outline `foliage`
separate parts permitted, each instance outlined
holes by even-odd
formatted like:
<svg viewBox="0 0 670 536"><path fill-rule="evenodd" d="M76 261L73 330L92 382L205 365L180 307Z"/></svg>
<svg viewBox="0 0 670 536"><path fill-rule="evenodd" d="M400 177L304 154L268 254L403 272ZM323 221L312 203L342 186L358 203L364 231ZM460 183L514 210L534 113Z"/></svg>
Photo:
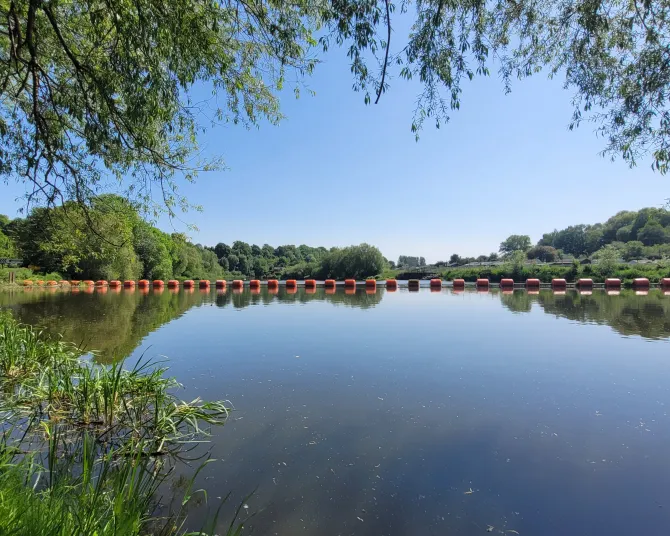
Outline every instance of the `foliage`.
<svg viewBox="0 0 670 536"><path fill-rule="evenodd" d="M200 160L196 137L206 129L204 108L192 97L193 85L201 86L221 103L212 115L215 121L257 125L263 120L280 121L278 93L287 80L295 81L294 91L299 94L302 77L311 73L318 60L310 49L318 44L325 51L334 44L346 47L356 90L362 91L366 102L378 101L394 77L421 83L411 131L418 132L427 118L440 127L461 104L462 82L489 75L493 65L498 69L505 91L511 91L512 79L529 77L545 69L550 77L565 76L564 85L575 93L571 129L590 119L607 142L605 150L633 164L644 153L652 152L655 167L665 173L670 157L670 116L667 107L670 67L666 59L669 40L665 30L669 7L662 3L583 3L571 1L451 2L432 0L417 2L409 37L391 45L397 6L389 1L359 0L273 2L123 1L96 5L78 0L57 3L17 0L0 3L0 47L0 174L31 184L29 199L51 205L71 200L84 204L104 191L108 177L129 185L125 196L141 201L144 209L152 208L152 187L171 215L188 204L177 191L177 178L193 180L199 171L210 169L220 162ZM409 3L400 3L400 13L406 13Z"/></svg>
<svg viewBox="0 0 670 536"><path fill-rule="evenodd" d="M494 282L498 282L503 278L512 278L521 283L529 278L537 278L544 282L549 282L554 278L563 278L569 281L574 281L580 277L590 277L596 282L603 282L605 278L610 277L620 278L626 286L631 286L634 279L638 277L646 277L653 283L657 283L661 278L670 277L670 266L662 262L657 264L623 265L618 265L611 271L604 270L598 266L582 265L575 263L571 266L531 264L525 264L516 274L512 265L490 266L468 268L464 267L449 268L440 274L441 279L450 280L461 278L469 282L473 282L480 277L487 278Z"/></svg>
<svg viewBox="0 0 670 536"><path fill-rule="evenodd" d="M413 268L426 266L426 262L424 257L415 257L403 255L400 255L398 259L397 266L404 268Z"/></svg>
<svg viewBox="0 0 670 536"><path fill-rule="evenodd" d="M559 254L557 250L550 246L534 246L526 252L527 258L532 260L536 259L542 262L553 262L559 258Z"/></svg>
<svg viewBox="0 0 670 536"><path fill-rule="evenodd" d="M503 254L509 254L518 251L527 252L531 247L531 241L529 235L511 235L505 240L501 243L499 248L499 252Z"/></svg>
<svg viewBox="0 0 670 536"><path fill-rule="evenodd" d="M412 129L418 132L427 118L438 126L448 121L450 112L460 108L463 84L477 76L488 76L492 68L497 69L506 92L511 91L513 79L529 77L544 70L550 78L564 77L563 86L573 92L573 112L570 128L575 128L585 121L595 122L597 133L606 140L605 152L613 157L619 155L632 166L641 155L651 152L655 168L665 173L670 159L670 113L668 109L670 70L667 53L670 40L666 24L670 17L670 6L662 2L578 2L574 1L446 2L435 0L418 2L408 41L391 46L392 30L398 22L394 4L356 0L343 0L333 3L332 27L336 34L322 37L323 46L348 41L356 90L364 92L366 102L375 101L389 88L388 79L394 75L421 82ZM401 13L407 9L408 3L400 3ZM368 50L376 66L369 66Z"/></svg>
<svg viewBox="0 0 670 536"><path fill-rule="evenodd" d="M216 120L255 126L264 118L276 123L280 117L276 94L289 74L300 76L311 71L316 60L306 56L307 48L315 43L309 30L315 26L317 13L310 2L272 3L224 3L177 0L166 2L139 1L92 4L78 0L57 3L19 0L0 4L2 27L0 42L3 52L0 62L0 173L31 183L29 200L51 204L71 199L83 204L105 189L104 176L128 180L127 196L141 201L150 209L152 187L160 191L161 202L172 213L186 203L176 190L175 177L182 176L191 181L197 172L218 164L199 160L196 136L204 126L199 120L202 106L190 99L193 84L205 85L222 103L215 111Z"/></svg>
<svg viewBox="0 0 670 536"><path fill-rule="evenodd" d="M619 251L613 245L607 245L594 254L594 259L598 260L598 267L603 275L608 275L613 273L619 263Z"/></svg>
<svg viewBox="0 0 670 536"><path fill-rule="evenodd" d="M123 198L111 195L103 195L90 200L91 206L87 208L75 202L68 202L60 206L34 208L26 218L11 221L7 225L15 250L22 256L25 265L38 267L39 271L61 273L71 278L88 279L168 279L172 278L215 279L222 277L224 272L215 254L207 248L190 243L184 235L176 233L169 235L152 226L141 218L136 207Z"/></svg>
<svg viewBox="0 0 670 536"><path fill-rule="evenodd" d="M574 225L562 230L555 230L551 233L546 233L538 243L539 246L551 246L568 254L579 256L592 254L604 246L618 242L625 244L632 241L638 241L647 246L657 246L670 243L670 211L658 208L644 208L639 211L622 211L611 217L604 223L598 223L591 225Z"/></svg>
<svg viewBox="0 0 670 536"><path fill-rule="evenodd" d="M81 358L82 351L60 340L54 340L28 326L17 324L8 314L0 314L0 411L3 417L5 435L0 440L0 532L24 535L59 534L140 535L155 527L156 492L170 473L168 461L185 447L207 435L204 425L221 425L229 412L224 402L181 402L174 393L176 381L164 377L165 369L143 361L128 371L119 363L106 368ZM179 533L183 520L182 512L163 518L157 534ZM189 502L190 489L185 492L182 506Z"/></svg>

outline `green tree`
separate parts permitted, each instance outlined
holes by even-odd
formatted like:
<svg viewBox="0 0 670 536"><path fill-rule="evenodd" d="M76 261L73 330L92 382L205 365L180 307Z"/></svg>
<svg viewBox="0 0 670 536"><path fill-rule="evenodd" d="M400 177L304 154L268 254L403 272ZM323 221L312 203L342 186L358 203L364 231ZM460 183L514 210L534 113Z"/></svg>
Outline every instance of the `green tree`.
<svg viewBox="0 0 670 536"><path fill-rule="evenodd" d="M501 243L499 249L500 253L505 254L509 254L515 251L519 250L525 252L531 248L531 241L529 235L511 235L505 240Z"/></svg>
<svg viewBox="0 0 670 536"><path fill-rule="evenodd" d="M219 259L225 258L226 257L230 254L232 250L231 249L227 244L218 242L214 248L214 251Z"/></svg>
<svg viewBox="0 0 670 536"><path fill-rule="evenodd" d="M387 268L384 258L380 251L375 247L364 243L357 246L351 246L341 249L335 248L325 255L321 262L319 273L319 277L346 278L354 278L361 279L379 274Z"/></svg>
<svg viewBox="0 0 670 536"><path fill-rule="evenodd" d="M596 252L592 257L598 261L598 267L602 275L606 277L612 275L619 263L620 253L618 249L610 244L610 245L605 246Z"/></svg>
<svg viewBox="0 0 670 536"><path fill-rule="evenodd" d="M149 279L159 279L164 280L173 278L173 272L172 259L170 255L171 238L167 235L144 221L139 220L134 227L133 232L133 247L142 266L142 277Z"/></svg>
<svg viewBox="0 0 670 536"><path fill-rule="evenodd" d="M558 253L556 249L550 246L545 246L539 245L529 249L526 253L527 259L536 259L542 262L553 262L558 259Z"/></svg>
<svg viewBox="0 0 670 536"><path fill-rule="evenodd" d="M668 233L661 225L661 224L655 221L648 221L637 233L637 237L639 241L648 246L665 243L668 239Z"/></svg>
<svg viewBox="0 0 670 536"><path fill-rule="evenodd" d="M62 2L25 0L0 3L0 45L3 51L0 61L0 172L35 184L33 199L54 205L64 198L86 203L104 188L101 179L104 173L129 179L128 195L150 205L152 185L159 189L163 203L172 214L187 202L176 192L176 178L192 179L199 170L209 169L218 163L191 158L197 155L196 135L201 126L189 94L194 83L204 84L220 97L221 107L215 112L219 120L252 125L265 118L275 123L281 118L275 93L282 86L287 74L295 72L297 76L311 71L315 61L305 53L315 42L311 34L321 10L309 2L273 3L224 3L190 0L114 2L97 5L80 0Z"/></svg>
<svg viewBox="0 0 670 536"><path fill-rule="evenodd" d="M642 258L644 255L644 244L639 241L631 241L625 244L624 243L623 254L623 258L626 260L632 260Z"/></svg>
<svg viewBox="0 0 670 536"><path fill-rule="evenodd" d="M0 257L7 258L14 258L18 253L16 245L13 239L8 234L8 230L10 226L10 221L7 216L0 214Z"/></svg>

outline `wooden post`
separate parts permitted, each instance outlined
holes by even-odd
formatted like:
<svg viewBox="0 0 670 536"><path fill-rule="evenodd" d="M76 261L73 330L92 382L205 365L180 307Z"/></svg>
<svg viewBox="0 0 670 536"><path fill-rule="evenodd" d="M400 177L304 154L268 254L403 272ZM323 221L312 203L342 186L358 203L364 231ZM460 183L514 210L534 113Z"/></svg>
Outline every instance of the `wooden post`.
<svg viewBox="0 0 670 536"><path fill-rule="evenodd" d="M10 271L9 274L9 283L12 284L15 282L15 273L12 271Z"/></svg>

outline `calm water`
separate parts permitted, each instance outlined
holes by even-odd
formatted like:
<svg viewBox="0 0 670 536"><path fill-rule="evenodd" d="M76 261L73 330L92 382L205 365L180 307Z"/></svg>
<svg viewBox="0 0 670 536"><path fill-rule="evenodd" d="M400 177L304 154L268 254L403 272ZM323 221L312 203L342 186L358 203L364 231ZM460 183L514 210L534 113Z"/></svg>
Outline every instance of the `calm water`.
<svg viewBox="0 0 670 536"><path fill-rule="evenodd" d="M341 288L334 294L298 292L289 296L282 288L278 294L194 292L75 294L43 291L0 293L0 305L12 308L20 319L63 333L66 338L100 350L99 361L130 355L169 356L171 371L185 386L183 398L229 399L237 408L230 422L214 435L210 452L219 460L204 471L198 485L208 490L210 502L232 491L231 507L256 488L248 503L254 534L304 535L474 535L487 533L514 535L666 535L670 526L670 297L654 290L644 297L627 291L615 297L598 290L591 295L513 292L499 293L407 291L346 294ZM192 520L202 519L209 508L203 504L192 509Z"/></svg>

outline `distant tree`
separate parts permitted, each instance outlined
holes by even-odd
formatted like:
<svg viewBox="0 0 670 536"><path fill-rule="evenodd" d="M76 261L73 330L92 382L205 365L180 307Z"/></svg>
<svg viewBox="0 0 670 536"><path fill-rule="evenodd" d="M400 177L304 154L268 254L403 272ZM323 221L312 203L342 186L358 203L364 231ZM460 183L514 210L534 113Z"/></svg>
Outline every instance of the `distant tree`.
<svg viewBox="0 0 670 536"><path fill-rule="evenodd" d="M393 261L387 261L390 269L394 270L396 267L396 263Z"/></svg>
<svg viewBox="0 0 670 536"><path fill-rule="evenodd" d="M627 242L634 239L633 234L632 224L628 224L617 229L615 236L616 241L623 242Z"/></svg>
<svg viewBox="0 0 670 536"><path fill-rule="evenodd" d="M454 264L458 265L463 264L463 260L461 258L458 254L452 254L449 259L449 264Z"/></svg>
<svg viewBox="0 0 670 536"><path fill-rule="evenodd" d="M232 252L231 248L227 244L219 242L214 248L214 251L219 259L226 257Z"/></svg>
<svg viewBox="0 0 670 536"><path fill-rule="evenodd" d="M639 241L631 241L624 244L623 254L623 258L628 261L628 260L641 259L644 255L644 244Z"/></svg>
<svg viewBox="0 0 670 536"><path fill-rule="evenodd" d="M254 257L259 257L262 255L262 251L260 247L258 245L254 244L251 247L251 255Z"/></svg>
<svg viewBox="0 0 670 536"><path fill-rule="evenodd" d="M509 254L515 251L519 250L524 252L531 248L531 241L529 235L511 235L505 240L501 243L499 249L500 253L505 254Z"/></svg>
<svg viewBox="0 0 670 536"><path fill-rule="evenodd" d="M239 258L236 254L232 253L228 255L227 259L229 263L229 267L230 271L236 271L240 268L238 268L239 264Z"/></svg>
<svg viewBox="0 0 670 536"><path fill-rule="evenodd" d="M235 241L232 246L232 252L239 256L251 257L252 253L251 251L251 247L248 243L241 241Z"/></svg>
<svg viewBox="0 0 670 536"><path fill-rule="evenodd" d="M494 253L489 254L488 258L486 259L490 262L495 262L499 260L499 256L498 253L492 252Z"/></svg>
<svg viewBox="0 0 670 536"><path fill-rule="evenodd" d="M261 253L263 257L270 259L274 258L275 256L275 251L273 247L267 244L264 244L261 249Z"/></svg>
<svg viewBox="0 0 670 536"><path fill-rule="evenodd" d="M218 259L219 264L225 272L229 271L230 267L228 258L224 257L222 257Z"/></svg>
<svg viewBox="0 0 670 536"><path fill-rule="evenodd" d="M246 275L250 275L252 267L252 264L249 258L245 255L239 255L239 259L238 261L237 268L242 274Z"/></svg>
<svg viewBox="0 0 670 536"><path fill-rule="evenodd" d="M488 256L486 255L481 255L476 258L476 262L487 262L488 260Z"/></svg>
<svg viewBox="0 0 670 536"><path fill-rule="evenodd" d="M343 278L348 277L360 279L379 274L387 268L385 260L379 249L373 246L364 243L357 246L350 246L345 248L332 250L322 259L319 274L322 277Z"/></svg>
<svg viewBox="0 0 670 536"><path fill-rule="evenodd" d="M598 268L603 276L607 276L612 274L619 263L620 253L617 248L610 244L605 246L596 252L592 257L598 261Z"/></svg>
<svg viewBox="0 0 670 536"><path fill-rule="evenodd" d="M536 259L542 262L553 262L559 258L558 251L554 248L550 246L535 246L526 252L527 259Z"/></svg>
<svg viewBox="0 0 670 536"><path fill-rule="evenodd" d="M643 244L648 246L665 243L668 239L669 235L667 231L661 225L661 224L655 221L648 221L637 233L637 237Z"/></svg>
<svg viewBox="0 0 670 536"><path fill-rule="evenodd" d="M426 265L426 261L424 257L420 257L419 260L419 266L421 267L425 267Z"/></svg>

